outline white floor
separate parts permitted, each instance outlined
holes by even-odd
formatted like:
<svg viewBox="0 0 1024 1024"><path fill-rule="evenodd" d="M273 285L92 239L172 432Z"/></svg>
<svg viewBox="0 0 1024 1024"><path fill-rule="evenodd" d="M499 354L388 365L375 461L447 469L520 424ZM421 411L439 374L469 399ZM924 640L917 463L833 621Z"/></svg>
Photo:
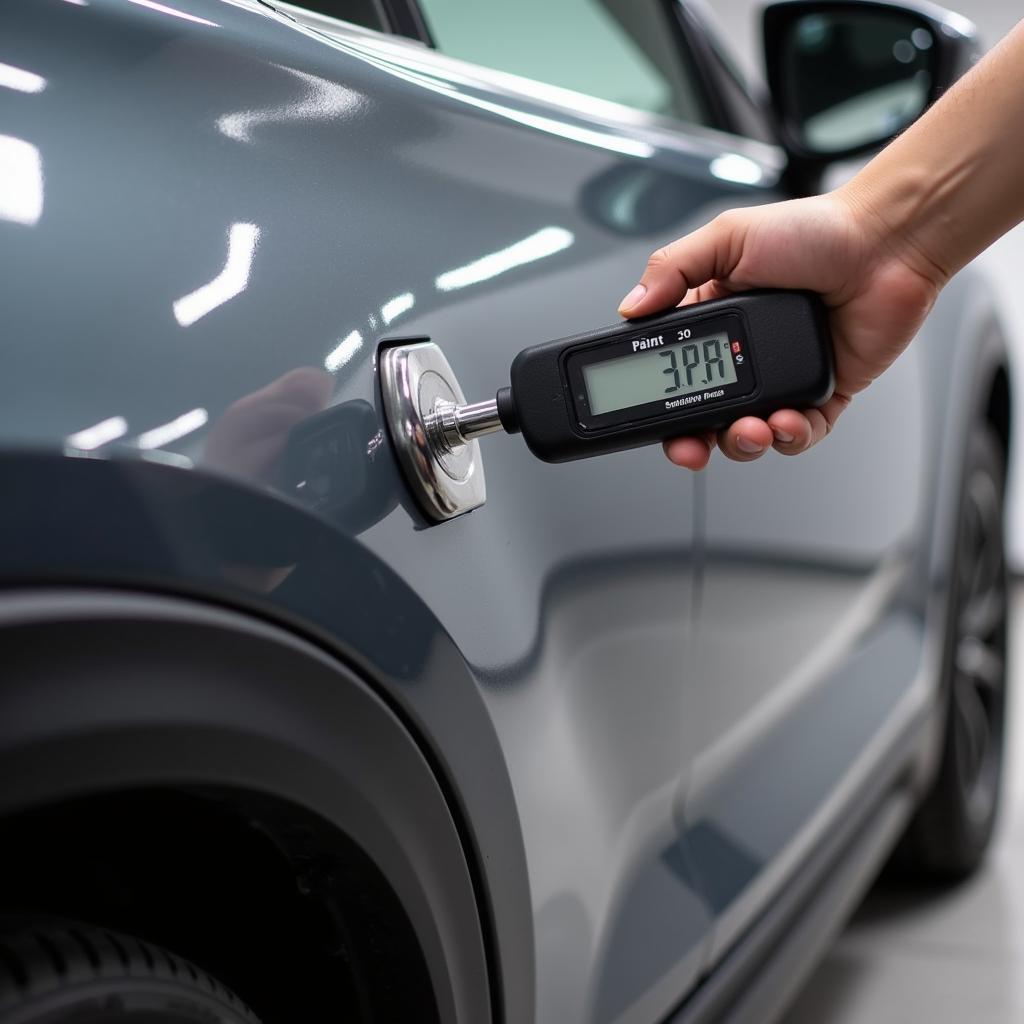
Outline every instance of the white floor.
<svg viewBox="0 0 1024 1024"><path fill-rule="evenodd" d="M1024 1020L1024 638L1024 590L1017 591L1012 636L1017 638L1016 654L1011 650L1012 678L1007 772L1002 815L994 848L985 869L968 883L939 897L901 893L888 886L871 894L785 1019L785 1024L1015 1024Z"/></svg>

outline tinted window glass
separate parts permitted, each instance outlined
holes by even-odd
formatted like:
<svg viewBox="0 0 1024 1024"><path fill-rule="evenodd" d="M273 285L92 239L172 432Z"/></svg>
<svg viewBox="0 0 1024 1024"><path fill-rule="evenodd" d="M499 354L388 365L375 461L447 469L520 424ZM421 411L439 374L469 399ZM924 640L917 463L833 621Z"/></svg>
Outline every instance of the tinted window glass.
<svg viewBox="0 0 1024 1024"><path fill-rule="evenodd" d="M707 112L684 57L676 28L661 0L420 0L438 49L450 55L643 110L707 125Z"/></svg>

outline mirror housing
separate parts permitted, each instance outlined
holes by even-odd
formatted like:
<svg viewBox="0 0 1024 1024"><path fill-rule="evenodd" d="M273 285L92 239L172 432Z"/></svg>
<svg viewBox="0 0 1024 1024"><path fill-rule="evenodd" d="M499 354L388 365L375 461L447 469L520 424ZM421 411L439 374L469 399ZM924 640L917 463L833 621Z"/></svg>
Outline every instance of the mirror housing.
<svg viewBox="0 0 1024 1024"><path fill-rule="evenodd" d="M929 3L898 4L875 0L787 0L767 6L763 15L765 61L772 108L779 138L790 157L789 176L800 192L814 191L826 165L878 149L907 127L977 60L981 53L974 25L967 19Z"/></svg>

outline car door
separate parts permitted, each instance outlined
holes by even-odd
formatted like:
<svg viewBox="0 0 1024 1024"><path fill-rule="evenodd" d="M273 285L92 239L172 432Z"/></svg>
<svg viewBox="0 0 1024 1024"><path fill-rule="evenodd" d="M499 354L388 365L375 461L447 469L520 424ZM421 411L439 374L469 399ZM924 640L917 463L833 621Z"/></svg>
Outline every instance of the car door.
<svg viewBox="0 0 1024 1024"><path fill-rule="evenodd" d="M928 460L923 455L925 410L922 362L914 348L850 407L827 442L796 459L770 453L750 465L715 458L700 483L706 543L697 600L694 652L697 679L684 739L693 760L687 814L695 865L717 917L710 961L718 959L771 900L813 849L856 814L855 794L863 790L882 754L920 709L924 618L903 598L917 556Z"/></svg>
<svg viewBox="0 0 1024 1024"><path fill-rule="evenodd" d="M692 757L685 736L696 688L690 628L696 526L694 477L671 470L656 448L560 466L541 464L513 437L482 441L487 503L470 515L426 528L413 509L387 517L362 534L362 541L403 576L439 616L476 674L505 750L520 813L531 883L535 924L538 1021L656 1020L677 1003L700 975L711 921L690 866L683 809ZM736 203L759 200L778 173L776 151L702 128L696 121L712 119L665 7L654 2L640 6L423 4L438 49L456 51L455 59L404 45L352 47L415 88L408 91L423 119L415 138L397 144L410 217L404 226L383 222L394 295L381 295L379 335L429 337L443 348L469 400L486 397L507 380L511 359L523 346L615 320L615 307L655 247ZM652 61L637 40L662 18L658 45L678 47Z"/></svg>
<svg viewBox="0 0 1024 1024"><path fill-rule="evenodd" d="M689 700L684 742L692 759L686 813L692 863L715 919L706 968L712 968L781 891L810 853L857 823L873 773L927 702L924 615L908 580L920 571L929 459L925 451L926 363L914 347L845 412L834 435L822 446L795 459L772 453L743 466L717 456L698 480L697 501L702 540L695 599L693 657L697 683Z"/></svg>

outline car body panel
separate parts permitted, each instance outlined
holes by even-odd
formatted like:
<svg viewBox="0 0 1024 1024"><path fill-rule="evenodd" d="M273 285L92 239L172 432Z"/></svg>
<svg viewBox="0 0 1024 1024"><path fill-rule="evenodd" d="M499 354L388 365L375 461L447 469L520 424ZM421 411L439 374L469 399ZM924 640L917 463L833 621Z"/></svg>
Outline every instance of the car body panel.
<svg viewBox="0 0 1024 1024"><path fill-rule="evenodd" d="M468 394L480 396L504 381L512 356L526 343L607 321L631 271L660 238L752 193L709 175L708 164L727 150L712 132L695 141L651 128L648 143L562 110L537 117L530 96L498 112L474 102L473 87L445 81L443 60L431 78L398 62L424 60L415 44L367 43L365 33L331 41L249 4L195 3L166 12L109 2L80 9L58 3L20 6L9 58L47 79L43 93L4 99L5 130L36 147L41 165L42 211L34 224L2 224L16 270L4 283L10 337L0 425L6 445L64 451L76 461L135 460L159 546L170 555L159 584L216 584L294 614L294 600L351 650L367 650L358 623L325 601L322 585L289 568L303 536L231 501L198 514L220 539L196 561L186 532L204 529L161 493L160 476L224 474L334 514L281 478L292 429L313 414L359 444L342 485L352 487L334 524L399 573L429 606L468 664L507 760L528 860L536 933L539 1019L607 1018L632 1005L643 1016L664 1011L697 979L709 918L686 867L681 806L687 768L678 732L692 583L693 480L664 470L656 451L555 470L535 462L516 440L487 445L490 498L484 512L429 530L399 483L376 407L375 340L387 334L428 334L442 345ZM415 701L415 723L441 748L453 742L446 699ZM659 931L646 933L661 959L619 957L652 905L665 908ZM7 571L26 577L82 568L69 541L58 560ZM139 570L129 536L103 575L128 579ZM20 302L44 267L55 303ZM120 419L128 433L96 447L88 429ZM347 546L337 586L366 587ZM152 448L154 434L196 421L209 424ZM632 729L643 745L615 738L629 707L642 712ZM519 263L492 277L486 260L511 250ZM466 768L446 748L442 755L460 792ZM366 657L379 684L395 686L373 652ZM581 648L596 618L604 623L599 644ZM648 688L643 703L621 682L626 676ZM82 54L102 45L103 70ZM573 826L552 841L568 812ZM478 735L461 740L480 756ZM231 514L247 520L232 537Z"/></svg>
<svg viewBox="0 0 1024 1024"><path fill-rule="evenodd" d="M703 705L686 740L696 759L687 812L691 825L701 836L694 858L717 874L728 864L727 878L710 885L720 918L712 957L717 958L765 906L771 894L831 826L843 803L833 799L831 814L822 808L882 728L892 728L898 702L917 679L925 632L922 609L903 609L900 595L923 514L927 466L920 460L926 415L919 351L915 349L849 410L830 444L797 459L766 459L752 465L718 462L707 471L707 538L698 629ZM891 409L900 408L899 429L891 427Z"/></svg>
<svg viewBox="0 0 1024 1024"><path fill-rule="evenodd" d="M105 0L19 0L7 9L0 58L44 80L38 92L0 94L0 142L20 169L19 190L0 223L5 374L0 375L0 459L14 499L0 569L4 583L88 582L186 592L251 610L314 637L356 667L406 722L441 775L478 863L503 1016L511 1022L653 1021L669 1013L755 918L842 808L918 680L925 597L908 611L900 600L915 557L910 538L930 535L936 475L924 442L930 373L959 409L947 370L914 355L853 412L829 450L794 462L713 468L705 479L671 471L656 448L554 467L536 461L514 437L482 441L488 502L473 514L431 527L405 492L382 417L374 362L380 338L429 337L443 348L470 400L491 396L521 347L607 323L652 249L731 206L776 199L781 156L773 147L648 117L447 59L415 43L275 12L253 0L176 0L173 6ZM784 642L769 648L753 633L734 646L731 620L783 588L796 613L758 622ZM838 454L859 468L834 489L813 534L795 512L831 481ZM909 404L908 429L861 481L891 409ZM788 819L765 813L776 786L793 799ZM818 788L795 790L804 756L816 767ZM869 703L853 699L865 677L878 684ZM721 860L723 838L748 859ZM956 326L970 337L984 311Z"/></svg>

